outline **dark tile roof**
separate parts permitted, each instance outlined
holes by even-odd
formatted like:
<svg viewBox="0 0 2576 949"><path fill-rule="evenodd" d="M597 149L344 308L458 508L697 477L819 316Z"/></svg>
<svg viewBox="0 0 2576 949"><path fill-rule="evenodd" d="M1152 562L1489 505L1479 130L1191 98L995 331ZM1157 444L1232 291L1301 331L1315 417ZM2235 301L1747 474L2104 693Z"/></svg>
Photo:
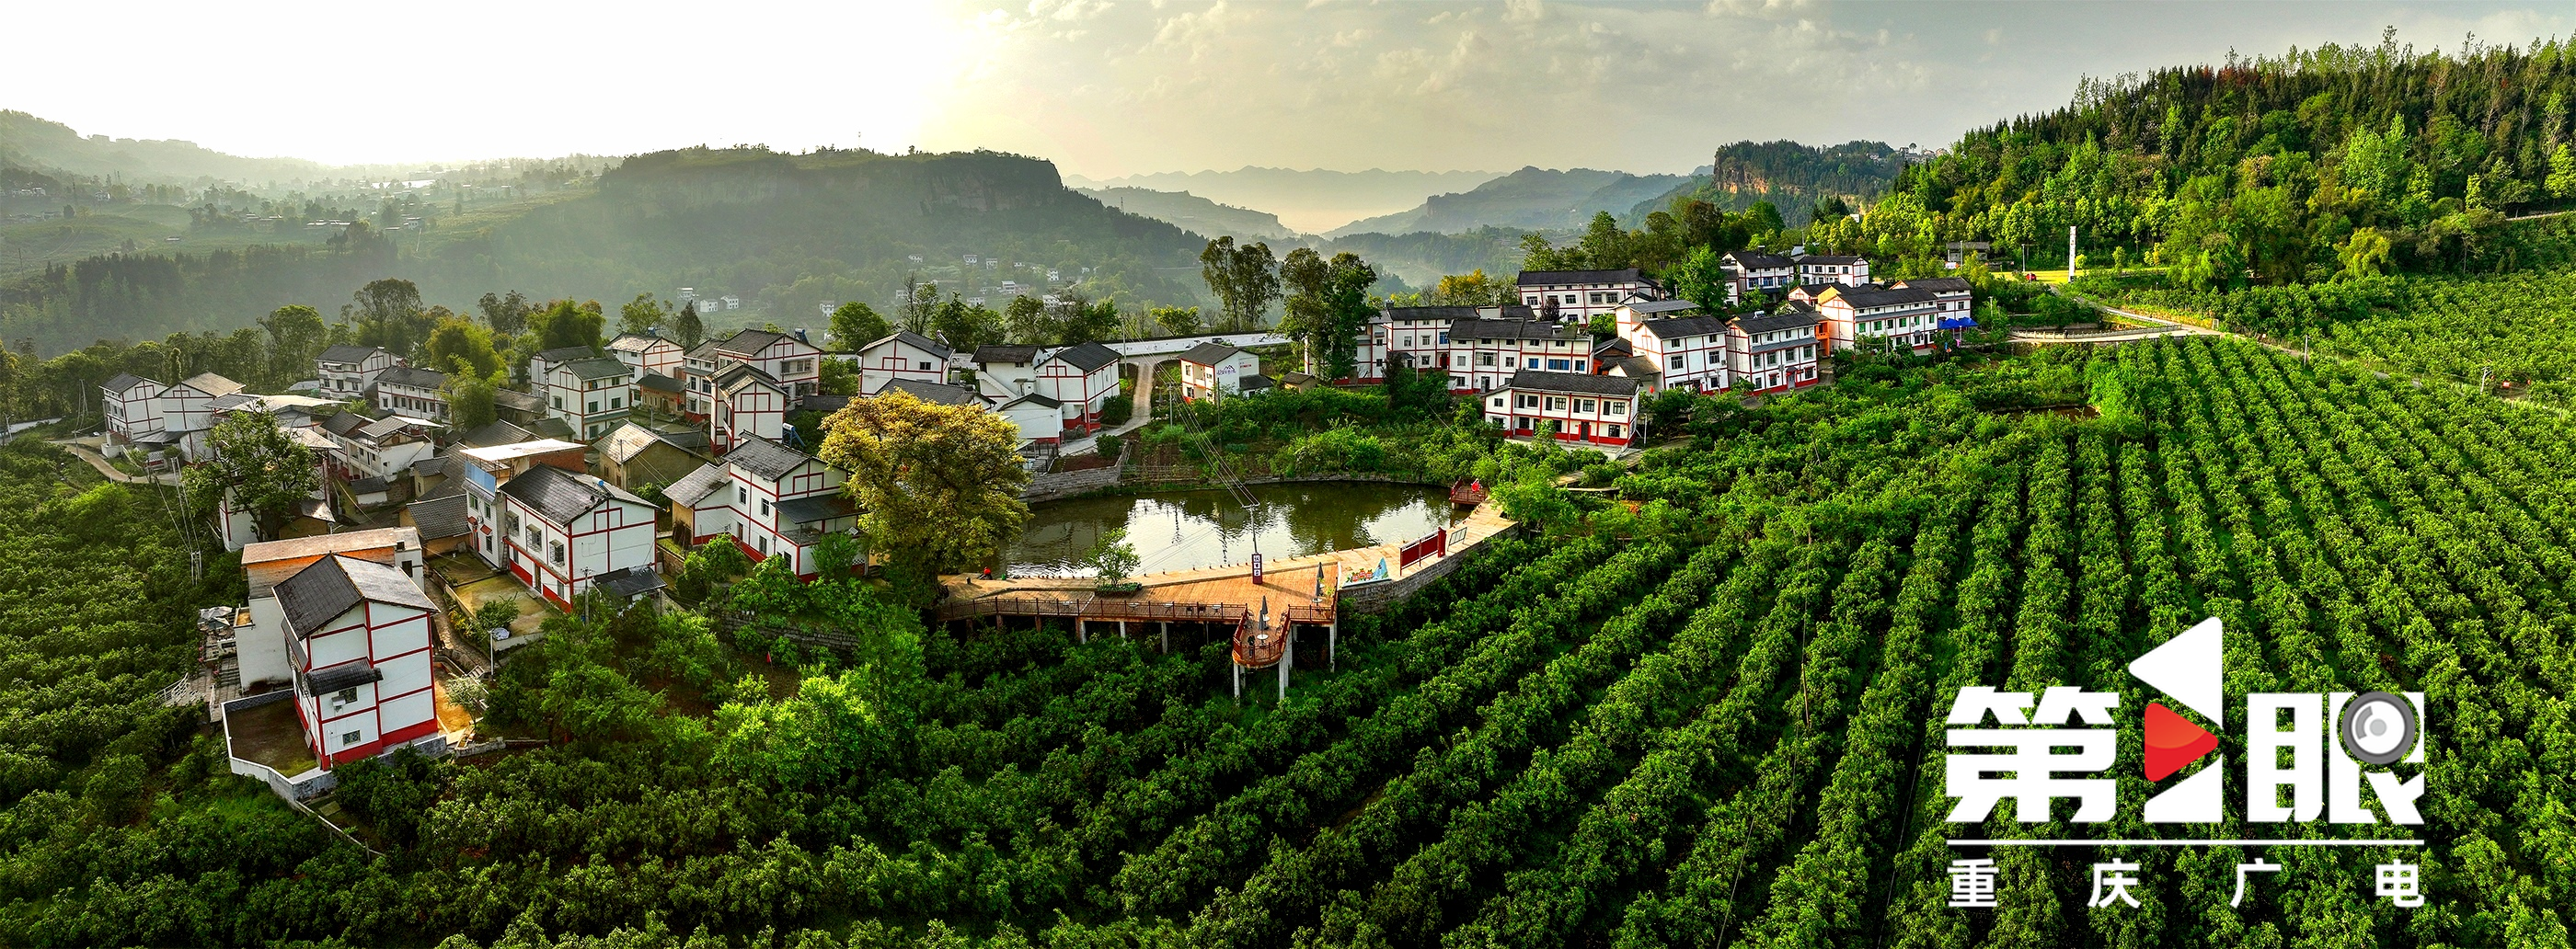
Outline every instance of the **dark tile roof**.
<svg viewBox="0 0 2576 949"><path fill-rule="evenodd" d="M1062 404L1060 400L1035 392L1028 392L1005 401L1000 406L1005 407L1024 402L1043 406L1050 409L1060 409Z"/></svg>
<svg viewBox="0 0 2576 949"><path fill-rule="evenodd" d="M245 388L241 383L212 372L203 372L185 379L182 383L210 396L222 397L243 393Z"/></svg>
<svg viewBox="0 0 2576 949"><path fill-rule="evenodd" d="M713 352L729 354L747 358L757 357L761 352L780 341L793 339L785 334L769 332L765 330L746 329L713 343Z"/></svg>
<svg viewBox="0 0 2576 949"><path fill-rule="evenodd" d="M1096 342L1086 342L1056 350L1049 358L1067 363L1087 374L1114 363L1121 359L1117 352Z"/></svg>
<svg viewBox="0 0 2576 949"><path fill-rule="evenodd" d="M219 412L231 410L259 401L260 396L247 393L238 392L233 394L218 396L209 402L209 410Z"/></svg>
<svg viewBox="0 0 2576 949"><path fill-rule="evenodd" d="M1633 395L1637 391L1638 381L1632 378L1573 373L1521 370L1510 377L1508 389L1598 395Z"/></svg>
<svg viewBox="0 0 2576 949"><path fill-rule="evenodd" d="M527 440L548 438L570 441L575 433L570 423L563 419L552 417L544 417L531 422L525 429L533 438Z"/></svg>
<svg viewBox="0 0 2576 949"><path fill-rule="evenodd" d="M880 396L890 391L903 392L923 401L943 405L982 405L984 401L973 389L962 386L898 378L881 385L872 396Z"/></svg>
<svg viewBox="0 0 2576 949"><path fill-rule="evenodd" d="M757 475L775 481L813 458L760 436L750 436L732 448L724 457L724 461Z"/></svg>
<svg viewBox="0 0 2576 949"><path fill-rule="evenodd" d="M931 353L939 359L944 361L952 357L954 352L952 348L940 342L910 331L899 331L871 342L860 348L863 352L889 342L900 342Z"/></svg>
<svg viewBox="0 0 2576 949"><path fill-rule="evenodd" d="M855 516L858 512L854 504L845 494L835 492L783 501L778 503L777 508L783 522L793 524L816 524L836 518Z"/></svg>
<svg viewBox="0 0 2576 949"><path fill-rule="evenodd" d="M450 459L446 456L431 455L415 459L409 472L416 477L438 476L445 473Z"/></svg>
<svg viewBox="0 0 2576 949"><path fill-rule="evenodd" d="M664 488L665 495L672 503L695 508L709 493L721 487L730 480L724 465L720 463L707 463Z"/></svg>
<svg viewBox="0 0 2576 949"><path fill-rule="evenodd" d="M446 374L435 370L403 366L398 366L386 370L377 378L376 385L402 385L423 389L438 389L446 384Z"/></svg>
<svg viewBox="0 0 2576 949"><path fill-rule="evenodd" d="M1729 317L1713 316L1699 316L1648 320L1641 323L1641 329L1662 339L1671 339L1684 337L1723 334L1731 321Z"/></svg>
<svg viewBox="0 0 2576 949"><path fill-rule="evenodd" d="M1632 356L1622 359L1616 360L1606 372L1615 372L1624 377L1642 380L1655 380L1660 379L1662 372L1651 358L1640 356Z"/></svg>
<svg viewBox="0 0 2576 949"><path fill-rule="evenodd" d="M387 492L391 486L391 480L383 476L371 476L348 482L351 493L361 495Z"/></svg>
<svg viewBox="0 0 2576 949"><path fill-rule="evenodd" d="M366 426L370 420L365 416L354 411L343 410L323 420L321 426L325 431L333 435L348 436Z"/></svg>
<svg viewBox="0 0 2576 949"><path fill-rule="evenodd" d="M424 540L463 536L469 532L470 526L467 520L467 498L462 492L413 502L405 507Z"/></svg>
<svg viewBox="0 0 2576 949"><path fill-rule="evenodd" d="M1896 281L1895 286L1941 293L1970 292L1972 288L1968 280L1961 277L1938 277Z"/></svg>
<svg viewBox="0 0 2576 949"><path fill-rule="evenodd" d="M1785 307L1765 315L1739 317L1734 324L1736 329L1749 335L1816 325L1820 318L1814 313Z"/></svg>
<svg viewBox="0 0 2576 949"><path fill-rule="evenodd" d="M685 450L700 452L707 450L711 444L711 439L707 431L699 428L680 431L661 431L656 434L660 440Z"/></svg>
<svg viewBox="0 0 2576 949"><path fill-rule="evenodd" d="M1794 262L1786 256L1752 251L1733 251L1722 255L1722 259L1732 261L1742 268L1748 270L1786 269L1794 267Z"/></svg>
<svg viewBox="0 0 2576 949"><path fill-rule="evenodd" d="M518 411L533 412L541 411L545 404L543 399L534 394L508 389L499 389L494 394L496 406Z"/></svg>
<svg viewBox="0 0 2576 949"><path fill-rule="evenodd" d="M568 370L578 379L586 380L629 376L632 371L626 364L612 357L588 357L554 365L552 369Z"/></svg>
<svg viewBox="0 0 2576 949"><path fill-rule="evenodd" d="M1243 375L1238 380L1238 392L1250 392L1268 390L1276 387L1276 383L1268 376L1257 373Z"/></svg>
<svg viewBox="0 0 2576 949"><path fill-rule="evenodd" d="M1242 351L1236 347L1215 341L1206 341L1198 344L1177 357L1182 361L1200 365L1212 366L1229 358Z"/></svg>
<svg viewBox="0 0 2576 949"><path fill-rule="evenodd" d="M636 566L621 569L597 576L593 582L622 597L631 598L665 587L665 581L650 567Z"/></svg>
<svg viewBox="0 0 2576 949"><path fill-rule="evenodd" d="M735 362L714 373L712 381L718 393L730 393L745 385L755 384L764 385L784 391L783 387L769 373L750 363L744 362Z"/></svg>
<svg viewBox="0 0 2576 949"><path fill-rule="evenodd" d="M1633 346L1626 340L1615 336L1596 340L1592 351L1596 358L1615 358L1633 355L1634 351Z"/></svg>
<svg viewBox="0 0 2576 949"><path fill-rule="evenodd" d="M518 499L543 519L558 526L567 524L597 508L616 492L595 478L546 465L535 465L499 486L499 493Z"/></svg>
<svg viewBox="0 0 2576 949"><path fill-rule="evenodd" d="M1478 318L1480 309L1473 306L1451 305L1440 306L1391 307L1382 312L1391 320L1433 321Z"/></svg>
<svg viewBox="0 0 2576 949"><path fill-rule="evenodd" d="M360 437L371 439L382 439L405 431L414 427L413 420L398 415L371 421L357 431Z"/></svg>
<svg viewBox="0 0 2576 949"><path fill-rule="evenodd" d="M152 381L129 373L121 372L102 383L102 388L113 393L122 394L140 383Z"/></svg>
<svg viewBox="0 0 2576 949"><path fill-rule="evenodd" d="M362 363L381 351L380 347L361 346L350 344L341 344L328 347L317 357L317 362L347 364L357 364Z"/></svg>
<svg viewBox="0 0 2576 949"><path fill-rule="evenodd" d="M328 624L362 602L371 600L429 609L436 608L409 577L394 568L371 561L335 555L320 559L277 585L275 591L285 618L298 635L308 636L325 630Z"/></svg>
<svg viewBox="0 0 2576 949"><path fill-rule="evenodd" d="M679 380L657 373L647 372L638 377L637 384L641 389L675 393L685 392L685 388Z"/></svg>
<svg viewBox="0 0 2576 949"><path fill-rule="evenodd" d="M1889 288L1867 288L1855 287L1839 290L1833 295L1856 309L1886 306L1898 306L1912 304L1928 304L1938 301L1934 291L1928 289L1899 287Z"/></svg>
<svg viewBox="0 0 2576 949"><path fill-rule="evenodd" d="M558 364L580 359L597 357L599 352L593 347L587 346L572 346L555 348L538 352L534 358L553 364Z"/></svg>
<svg viewBox="0 0 2576 949"><path fill-rule="evenodd" d="M1697 309L1699 304L1687 299L1670 299L1666 300L1641 301L1627 304L1633 312L1643 315L1653 315L1680 312Z"/></svg>
<svg viewBox="0 0 2576 949"><path fill-rule="evenodd" d="M1850 265L1862 263L1864 259L1858 256L1838 255L1827 255L1809 254L1795 258L1795 262L1800 265Z"/></svg>
<svg viewBox="0 0 2576 949"><path fill-rule="evenodd" d="M336 665L305 675L305 692L318 695L331 693L381 680L383 672L366 660L361 659Z"/></svg>
<svg viewBox="0 0 2576 949"><path fill-rule="evenodd" d="M1641 279L1641 272L1635 268L1611 270L1520 271L1515 285L1523 287L1635 282Z"/></svg>
<svg viewBox="0 0 2576 949"><path fill-rule="evenodd" d="M972 361L979 364L1026 364L1034 362L1040 347L1033 345L983 345L973 350Z"/></svg>
<svg viewBox="0 0 2576 949"><path fill-rule="evenodd" d="M521 443L537 440L537 436L525 429L505 421L497 420L468 431L458 437L456 443L462 447L482 448Z"/></svg>
<svg viewBox="0 0 2576 949"><path fill-rule="evenodd" d="M1473 339L1549 340L1588 338L1588 331L1578 326L1542 320L1478 319L1464 319L1453 322L1449 332L1452 340Z"/></svg>
<svg viewBox="0 0 2576 949"><path fill-rule="evenodd" d="M851 396L811 393L799 398L797 408L801 411L812 411L828 415L846 407L853 400Z"/></svg>

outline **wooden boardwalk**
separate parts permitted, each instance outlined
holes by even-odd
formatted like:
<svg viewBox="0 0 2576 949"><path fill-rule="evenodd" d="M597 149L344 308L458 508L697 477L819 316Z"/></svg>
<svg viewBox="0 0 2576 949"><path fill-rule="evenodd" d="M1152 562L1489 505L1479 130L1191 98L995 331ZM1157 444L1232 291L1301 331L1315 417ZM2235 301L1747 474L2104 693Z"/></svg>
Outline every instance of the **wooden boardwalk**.
<svg viewBox="0 0 2576 949"><path fill-rule="evenodd" d="M1286 650L1286 634L1294 624L1321 626L1337 633L1339 591L1346 579L1373 576L1383 562L1391 582L1412 572L1399 569L1400 544L1385 544L1265 561L1261 582L1254 583L1249 562L1143 575L1132 579L1144 588L1133 594L1101 595L1093 578L1040 577L984 580L971 574L943 578L948 596L936 610L940 621L1010 617L1056 618L1087 622L1196 622L1231 628L1236 639L1235 660L1248 668L1264 668L1280 661ZM1462 555L1484 541L1516 525L1485 502L1450 527L1449 559ZM1437 559L1415 564L1415 571L1430 566Z"/></svg>

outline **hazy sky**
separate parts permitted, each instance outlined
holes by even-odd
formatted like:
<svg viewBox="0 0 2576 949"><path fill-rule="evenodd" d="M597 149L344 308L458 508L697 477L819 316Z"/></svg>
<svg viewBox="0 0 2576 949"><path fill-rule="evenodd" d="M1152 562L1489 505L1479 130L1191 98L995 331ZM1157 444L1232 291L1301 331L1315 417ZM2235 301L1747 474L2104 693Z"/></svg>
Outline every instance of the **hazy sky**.
<svg viewBox="0 0 2576 949"><path fill-rule="evenodd" d="M2326 43L2374 43L2383 24L2420 47L2455 48L2466 31L2498 44L2576 32L2576 4L1717 2L1703 4L1169 3L1031 2L930 5L901 2L560 3L462 1L423 5L302 2L168 3L32 4L9 14L14 43L0 60L0 105L118 137L183 138L229 152L351 163L642 151L698 143L1002 149L1052 158L1066 171L1098 178L1145 172L1262 166L1504 171L1527 165L1677 172L1705 162L1712 147L1742 138L1947 143L1966 127L2066 102L2077 78Z"/></svg>

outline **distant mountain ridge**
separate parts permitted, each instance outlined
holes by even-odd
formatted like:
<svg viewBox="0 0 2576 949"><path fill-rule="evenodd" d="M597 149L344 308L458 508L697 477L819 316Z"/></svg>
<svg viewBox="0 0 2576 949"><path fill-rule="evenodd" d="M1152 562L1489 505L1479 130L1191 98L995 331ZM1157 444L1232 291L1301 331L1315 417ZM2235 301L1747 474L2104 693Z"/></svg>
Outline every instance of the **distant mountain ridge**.
<svg viewBox="0 0 2576 949"><path fill-rule="evenodd" d="M1728 211L1741 211L1760 201L1770 201L1791 227L1808 224L1816 200L1842 196L1855 211L1885 192L1906 163L1896 148L1883 142L1855 141L1833 146L1811 146L1788 140L1761 142L1745 140L1716 149L1712 165L1696 170L1690 179L1630 207L1622 215L1623 224L1638 227L1649 213L1669 207L1674 199L1687 196L1704 200Z"/></svg>
<svg viewBox="0 0 2576 949"><path fill-rule="evenodd" d="M1457 233L1484 227L1540 229L1580 227L1597 212L1623 214L1642 201L1649 200L1689 181L1688 176L1668 174L1643 175L1581 168L1561 170L1542 169L1532 166L1481 184L1465 192L1433 195L1413 209L1355 221L1327 232L1328 236L1368 233L1404 234L1418 232Z"/></svg>
<svg viewBox="0 0 2576 949"><path fill-rule="evenodd" d="M309 179L340 170L315 162L289 158L251 158L218 152L184 140L113 139L103 135L83 136L69 126L18 111L0 110L0 162L30 171L56 172L93 177L117 176L131 183L193 183L204 180L252 183Z"/></svg>
<svg viewBox="0 0 2576 949"><path fill-rule="evenodd" d="M1305 233L1320 233L1360 218L1386 214L1419 204L1430 195L1470 188L1496 177L1496 173L1481 171L1390 171L1376 168L1356 172L1247 166L1231 171L1165 172L1130 175L1111 179L1091 179L1069 174L1065 180L1072 187L1094 189L1133 187L1169 192L1186 192L1221 204L1264 211L1278 216L1289 229Z"/></svg>
<svg viewBox="0 0 2576 949"><path fill-rule="evenodd" d="M1242 240L1277 240L1294 239L1299 235L1272 213L1222 204L1188 192L1161 191L1138 187L1116 187L1098 189L1074 188L1081 193L1126 212L1164 221L1205 237L1232 236Z"/></svg>

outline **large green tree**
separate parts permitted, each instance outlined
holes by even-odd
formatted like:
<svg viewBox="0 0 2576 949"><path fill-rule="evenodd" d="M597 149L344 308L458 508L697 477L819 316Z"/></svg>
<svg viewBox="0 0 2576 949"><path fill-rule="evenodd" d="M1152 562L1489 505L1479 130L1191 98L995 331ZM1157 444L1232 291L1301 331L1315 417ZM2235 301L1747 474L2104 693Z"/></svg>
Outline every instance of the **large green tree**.
<svg viewBox="0 0 2576 949"><path fill-rule="evenodd" d="M211 505L229 496L231 506L250 514L259 539L272 539L285 522L319 487L318 461L311 450L287 435L267 412L243 411L229 414L208 432L207 442L215 457L185 470L184 485L191 496Z"/></svg>
<svg viewBox="0 0 2576 949"><path fill-rule="evenodd" d="M891 334L893 329L887 320L864 302L853 301L841 304L830 316L829 341L834 348L841 351L854 351L867 344Z"/></svg>
<svg viewBox="0 0 2576 949"><path fill-rule="evenodd" d="M1006 419L977 407L935 405L897 391L875 398L856 400L826 419L821 459L850 473L845 489L861 511L861 530L871 539L873 548L899 560L934 570L957 570L992 561L1017 534L1029 514L1019 495L1030 479L1017 450L1018 432Z"/></svg>
<svg viewBox="0 0 2576 949"><path fill-rule="evenodd" d="M1344 251L1327 260L1308 248L1293 250L1279 269L1281 281L1290 291L1279 329L1305 350L1308 369L1332 380L1354 375L1359 338L1375 311L1367 292L1377 279L1376 271L1354 254Z"/></svg>
<svg viewBox="0 0 2576 949"><path fill-rule="evenodd" d="M603 310L595 301L580 303L567 299L561 299L532 314L529 321L530 329L536 336L535 351L574 347L597 347L602 343L601 335L605 322Z"/></svg>
<svg viewBox="0 0 2576 949"><path fill-rule="evenodd" d="M1276 259L1266 243L1236 244L1230 235L1209 241L1200 257L1203 279L1220 301L1222 315L1218 328L1224 331L1239 331L1261 328L1269 304L1280 298L1281 286Z"/></svg>
<svg viewBox="0 0 2576 949"><path fill-rule="evenodd" d="M269 337L270 378L292 380L307 378L316 370L314 361L328 342L328 329L322 316L313 306L295 304L279 307L258 321Z"/></svg>
<svg viewBox="0 0 2576 949"><path fill-rule="evenodd" d="M621 306L618 329L621 334L650 335L667 325L673 312L668 304L659 300L652 293L643 293Z"/></svg>

